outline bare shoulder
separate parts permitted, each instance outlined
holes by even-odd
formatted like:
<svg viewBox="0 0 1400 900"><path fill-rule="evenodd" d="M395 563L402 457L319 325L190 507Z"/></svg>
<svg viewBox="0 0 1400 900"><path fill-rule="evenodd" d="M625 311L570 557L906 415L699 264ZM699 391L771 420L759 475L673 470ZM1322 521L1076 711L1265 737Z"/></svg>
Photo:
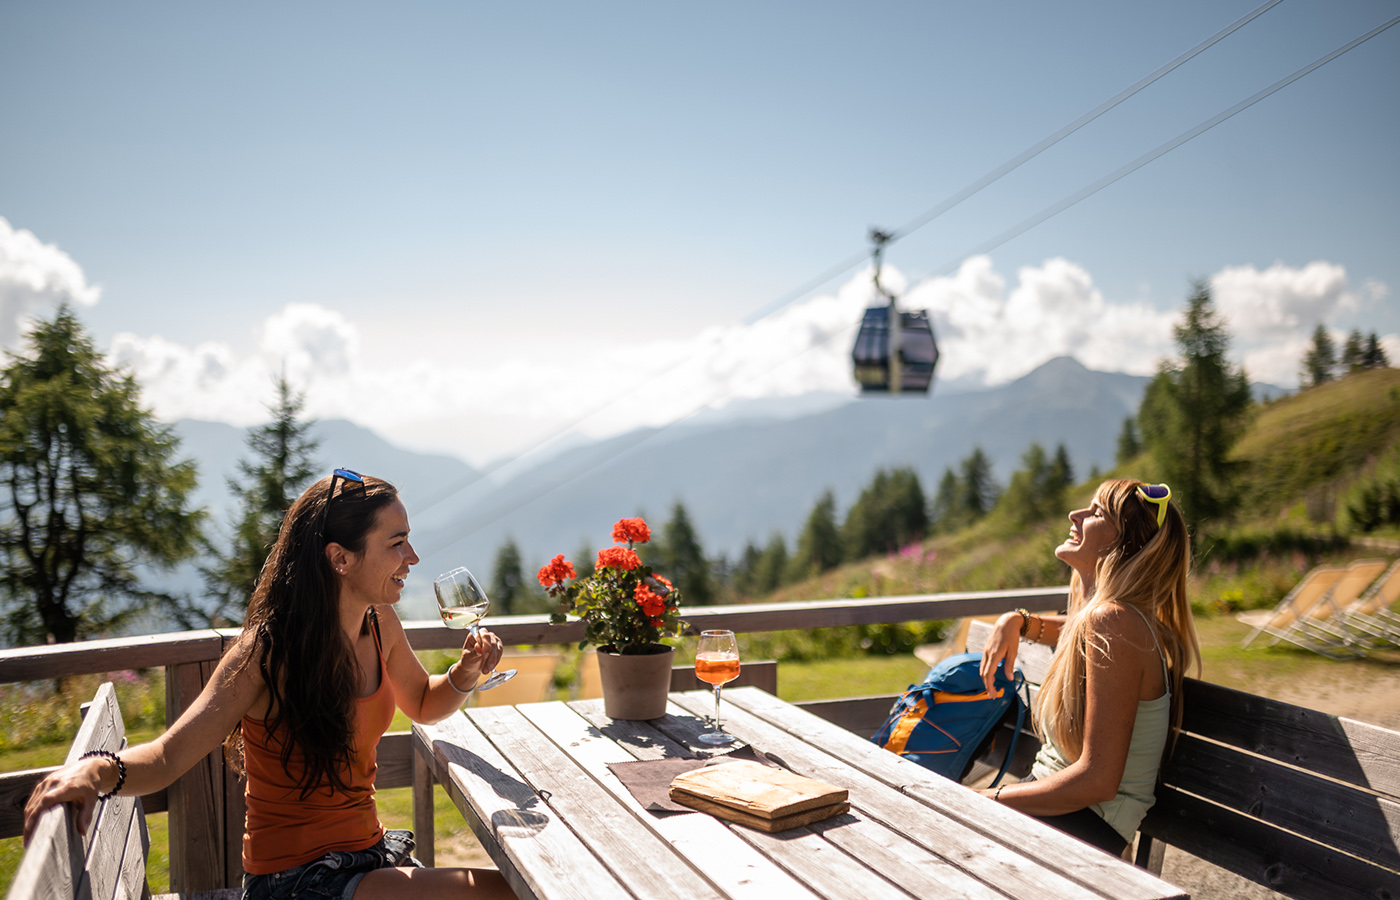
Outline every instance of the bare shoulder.
<svg viewBox="0 0 1400 900"><path fill-rule="evenodd" d="M394 606L385 604L376 604L374 608L379 625L384 654L387 658L398 647L407 643L406 632Z"/></svg>
<svg viewBox="0 0 1400 900"><path fill-rule="evenodd" d="M1111 648L1108 655L1121 657L1123 651L1146 653L1154 651L1154 642L1150 627L1142 615L1124 604L1109 600L1086 611L1086 628L1090 639L1089 646L1101 645Z"/></svg>

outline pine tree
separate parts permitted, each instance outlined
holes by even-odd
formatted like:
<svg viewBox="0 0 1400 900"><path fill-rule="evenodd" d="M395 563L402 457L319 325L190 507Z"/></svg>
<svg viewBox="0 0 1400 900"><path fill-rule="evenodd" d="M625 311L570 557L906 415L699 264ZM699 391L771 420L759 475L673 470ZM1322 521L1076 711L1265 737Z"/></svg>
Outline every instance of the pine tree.
<svg viewBox="0 0 1400 900"><path fill-rule="evenodd" d="M226 551L215 545L207 548L213 563L200 567L209 606L196 613L204 622L187 621L192 615L183 616L186 626L220 627L240 622L271 547L275 541L287 510L318 473L313 457L320 443L311 437L314 420L303 420L304 396L293 391L284 374L274 383L278 399L268 408L273 420L248 431L246 445L253 455L253 462L245 458L238 461L239 478L227 480L228 488L238 502L239 513Z"/></svg>
<svg viewBox="0 0 1400 900"><path fill-rule="evenodd" d="M1117 446L1115 460L1118 465L1124 465L1135 459L1143 450L1134 419L1128 416L1124 421L1117 440Z"/></svg>
<svg viewBox="0 0 1400 900"><path fill-rule="evenodd" d="M741 597L752 597L759 593L756 586L756 578L759 565L764 551L750 540L746 542L745 547L731 573L731 585L735 593Z"/></svg>
<svg viewBox="0 0 1400 900"><path fill-rule="evenodd" d="M993 478L990 460L979 445L960 465L960 487L959 496L961 502L959 512L964 518L964 524L970 524L984 517L995 505L1001 491Z"/></svg>
<svg viewBox="0 0 1400 900"><path fill-rule="evenodd" d="M1347 374L1355 372L1365 367L1365 358L1366 346L1365 341L1359 329L1353 329L1348 335L1338 362L1340 368Z"/></svg>
<svg viewBox="0 0 1400 900"><path fill-rule="evenodd" d="M833 492L829 488L819 499L809 516L798 542L796 551L789 563L789 580L798 580L814 576L837 567L843 559L843 546L835 514L835 500Z"/></svg>
<svg viewBox="0 0 1400 900"><path fill-rule="evenodd" d="M677 501L673 507L671 519L665 524L660 549L661 564L653 568L668 579L680 590L686 606L703 606L712 604L715 599L714 583L700 543L683 503Z"/></svg>
<svg viewBox="0 0 1400 900"><path fill-rule="evenodd" d="M1048 458L1042 446L1034 441L1022 456L1022 468L1014 473L1007 491L1001 496L999 504L1014 521L1023 525L1032 524L1063 512L1065 488L1072 482L1072 472L1064 445L1060 445L1054 460Z"/></svg>
<svg viewBox="0 0 1400 900"><path fill-rule="evenodd" d="M1368 335L1363 361L1364 368L1384 368L1389 365L1388 356L1380 345L1377 333L1373 331Z"/></svg>
<svg viewBox="0 0 1400 900"><path fill-rule="evenodd" d="M1055 454L1051 464L1051 477L1052 483L1063 495L1063 489L1068 488L1075 483L1073 467L1067 449L1063 443L1058 443Z"/></svg>
<svg viewBox="0 0 1400 900"><path fill-rule="evenodd" d="M1323 324L1319 323L1314 331L1311 344L1303 359L1300 376L1304 387L1313 387L1332 380L1336 362L1335 345L1329 333Z"/></svg>
<svg viewBox="0 0 1400 900"><path fill-rule="evenodd" d="M783 584L788 566L788 554L785 540L780 533L775 532L771 537L754 569L753 584L755 592L759 594L771 593Z"/></svg>
<svg viewBox="0 0 1400 900"><path fill-rule="evenodd" d="M491 614L496 615L517 615L526 613L525 606L529 605L529 591L524 576L520 551L513 538L509 537L499 548L494 561L492 581L488 593L491 603Z"/></svg>
<svg viewBox="0 0 1400 900"><path fill-rule="evenodd" d="M940 479L938 488L930 510L929 518L932 526L936 531L947 532L956 528L956 516L959 505L959 481L952 468L948 466Z"/></svg>
<svg viewBox="0 0 1400 900"><path fill-rule="evenodd" d="M848 513L842 532L842 541L849 559L859 559L875 554L893 552L925 535L928 528L928 519L923 492L916 473L910 468L899 468L891 471L879 470Z"/></svg>
<svg viewBox="0 0 1400 900"><path fill-rule="evenodd" d="M1180 352L1179 360L1164 363L1145 391L1138 418L1141 433L1161 478L1172 486L1175 499L1193 526L1218 516L1231 506L1235 492L1234 480L1239 464L1229 459L1231 448L1244 430L1252 403L1248 381L1243 370L1231 366L1225 357L1230 341L1224 325L1214 310L1207 286L1198 282L1188 304L1183 323L1175 327L1174 336Z"/></svg>
<svg viewBox="0 0 1400 900"><path fill-rule="evenodd" d="M194 463L174 460L179 441L140 405L139 387L130 375L108 367L66 304L51 321L40 322L27 337L28 354L15 357L0 373L0 600L5 638L15 644L64 643L117 631L149 609L176 609L182 599L142 585L137 566L166 571L197 552L204 513L185 506L196 483Z"/></svg>

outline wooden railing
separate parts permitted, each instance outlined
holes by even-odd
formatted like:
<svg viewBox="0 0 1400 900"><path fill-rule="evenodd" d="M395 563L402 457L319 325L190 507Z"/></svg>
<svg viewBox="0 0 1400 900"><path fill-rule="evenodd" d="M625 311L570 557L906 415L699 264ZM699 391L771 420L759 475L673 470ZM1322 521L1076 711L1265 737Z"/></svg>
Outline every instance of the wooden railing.
<svg viewBox="0 0 1400 900"><path fill-rule="evenodd" d="M207 630L0 651L0 683L24 682L131 669L164 668L166 681L166 722L173 722L194 700L207 683L224 651L238 638L238 630ZM1066 587L699 608L683 611L690 635L714 628L753 632L950 619L1003 612L1021 606L1037 609L1064 608L1067 596ZM222 752L214 752L165 791L142 798L146 813L169 811L171 891L186 892L238 886L242 875L240 859L244 814L242 782L226 767ZM583 638L583 624L550 625L547 616L493 617L489 627L508 645L567 644ZM50 768L0 774L0 838L21 834L23 805L33 786ZM407 787L413 784L412 752L408 732L386 734L378 750L377 789ZM404 622L411 645L417 650L457 649L462 636L434 621Z"/></svg>

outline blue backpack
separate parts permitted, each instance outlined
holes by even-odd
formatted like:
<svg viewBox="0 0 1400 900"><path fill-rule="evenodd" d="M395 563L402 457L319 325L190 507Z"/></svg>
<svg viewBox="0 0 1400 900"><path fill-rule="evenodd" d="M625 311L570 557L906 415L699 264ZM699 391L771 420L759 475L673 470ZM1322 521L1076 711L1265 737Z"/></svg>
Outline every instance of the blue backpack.
<svg viewBox="0 0 1400 900"><path fill-rule="evenodd" d="M1015 729L1000 771L992 785L999 783L1011 761L1028 705L1020 696L1026 680L1018 667L1014 679L1006 679L1004 666L998 668L996 678L997 696L988 695L980 674L981 653L962 653L946 658L931 669L921 684L910 686L894 704L887 719L871 740L875 743L948 778L961 782L986 744L990 744L1000 723L1014 719Z"/></svg>

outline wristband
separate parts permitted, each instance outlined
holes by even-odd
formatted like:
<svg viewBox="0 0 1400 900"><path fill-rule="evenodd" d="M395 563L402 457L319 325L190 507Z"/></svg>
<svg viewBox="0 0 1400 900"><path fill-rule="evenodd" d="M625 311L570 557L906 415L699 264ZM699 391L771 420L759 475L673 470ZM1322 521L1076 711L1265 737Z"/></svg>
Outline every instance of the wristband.
<svg viewBox="0 0 1400 900"><path fill-rule="evenodd" d="M1002 790L1003 790L1005 786L1004 784L997 787L996 791L994 793L992 798L995 802L999 802L999 797Z"/></svg>
<svg viewBox="0 0 1400 900"><path fill-rule="evenodd" d="M111 791L105 794L99 794L97 798L99 802L107 800L118 793L124 784L127 774L125 764L115 752L104 750L93 750L80 755L80 760L92 758L107 758L113 760L118 766L118 776L117 783Z"/></svg>
<svg viewBox="0 0 1400 900"><path fill-rule="evenodd" d="M461 695L470 695L476 687L474 686L466 690L459 689L452 679L452 671L460 664L455 662L447 671L445 675L447 682L455 691Z"/></svg>
<svg viewBox="0 0 1400 900"><path fill-rule="evenodd" d="M1013 611L1022 616L1022 623L1020 628L1019 635L1022 639L1026 636L1027 630L1030 622L1031 616L1030 612L1024 608L1018 608Z"/></svg>

